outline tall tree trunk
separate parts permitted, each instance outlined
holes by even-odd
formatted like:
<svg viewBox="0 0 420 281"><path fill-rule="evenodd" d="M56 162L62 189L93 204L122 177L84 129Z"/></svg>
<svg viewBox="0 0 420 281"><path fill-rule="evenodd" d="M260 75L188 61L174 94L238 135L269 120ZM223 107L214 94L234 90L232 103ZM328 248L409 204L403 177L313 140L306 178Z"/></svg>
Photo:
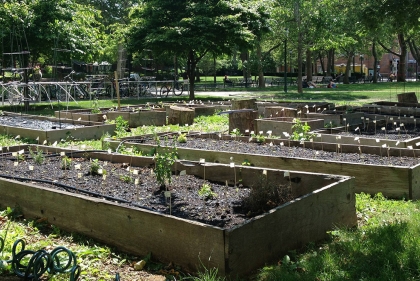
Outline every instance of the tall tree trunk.
<svg viewBox="0 0 420 281"><path fill-rule="evenodd" d="M298 32L298 44L297 53L298 73L298 93L302 94L303 93L302 80L302 66L303 60L302 62L303 42L303 36L301 28L300 7L300 1L296 1L295 3L294 10L295 15L297 24Z"/></svg>
<svg viewBox="0 0 420 281"><path fill-rule="evenodd" d="M324 76L326 74L325 65L324 67L324 62L321 52L319 52L319 59L321 67L321 69Z"/></svg>
<svg viewBox="0 0 420 281"><path fill-rule="evenodd" d="M258 42L257 47L257 51L258 69L258 82L259 88L265 88L265 84L264 77L262 61L262 51L261 44L262 43Z"/></svg>
<svg viewBox="0 0 420 281"><path fill-rule="evenodd" d="M313 74L312 65L312 61L311 52L309 48L306 51L306 71L307 81L311 81L312 79Z"/></svg>
<svg viewBox="0 0 420 281"><path fill-rule="evenodd" d="M214 77L213 76L214 80L214 84L216 84L216 77L217 79L216 74L216 56L217 55L213 54L213 63Z"/></svg>
<svg viewBox="0 0 420 281"><path fill-rule="evenodd" d="M377 83L378 71L377 67L378 63L378 56L376 48L376 40L374 40L372 44L372 55L374 59L374 68L373 79L373 83Z"/></svg>
<svg viewBox="0 0 420 281"><path fill-rule="evenodd" d="M405 82L406 80L406 67L407 47L407 42L404 37L404 34L398 34L399 46L400 44L401 52L399 58L399 63L397 75L397 82Z"/></svg>
<svg viewBox="0 0 420 281"><path fill-rule="evenodd" d="M349 84L349 76L351 65L352 58L354 57L354 53L352 52L350 52L347 58L347 60L345 72L344 77L343 84Z"/></svg>
<svg viewBox="0 0 420 281"><path fill-rule="evenodd" d="M196 67L197 64L194 51L191 50L188 54L187 65L187 70L189 81L190 90L189 97L190 100L194 100L195 98L195 88L194 90L195 85Z"/></svg>
<svg viewBox="0 0 420 281"><path fill-rule="evenodd" d="M332 63L332 49L330 49L329 51L328 49L327 56L327 67L326 74L327 76L331 76L332 74L332 70L333 68L331 67Z"/></svg>

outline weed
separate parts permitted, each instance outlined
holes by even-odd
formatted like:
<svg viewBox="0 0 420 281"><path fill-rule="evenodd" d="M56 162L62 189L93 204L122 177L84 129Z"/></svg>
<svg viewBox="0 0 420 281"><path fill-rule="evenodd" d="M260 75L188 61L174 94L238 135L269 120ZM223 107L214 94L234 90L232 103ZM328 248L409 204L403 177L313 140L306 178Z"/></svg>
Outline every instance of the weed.
<svg viewBox="0 0 420 281"><path fill-rule="evenodd" d="M238 128L236 128L234 129L230 132L231 137L232 136L237 137L242 135L239 129Z"/></svg>
<svg viewBox="0 0 420 281"><path fill-rule="evenodd" d="M213 199L217 197L217 193L214 192L209 184L204 183L200 189L199 188L198 195L206 200L211 199Z"/></svg>
<svg viewBox="0 0 420 281"><path fill-rule="evenodd" d="M99 104L98 99L95 98L93 102L91 113L96 114L101 113L101 111L99 107Z"/></svg>
<svg viewBox="0 0 420 281"><path fill-rule="evenodd" d="M243 166L252 166L251 162L247 159L246 159L240 164Z"/></svg>
<svg viewBox="0 0 420 281"><path fill-rule="evenodd" d="M43 152L38 146L36 149L36 153L29 149L29 153L30 155L33 159L35 163L39 165L43 164L45 160L45 155L44 157Z"/></svg>
<svg viewBox="0 0 420 281"><path fill-rule="evenodd" d="M265 136L258 134L260 135L257 135L255 136L256 140L257 143L261 143L260 144L265 142Z"/></svg>

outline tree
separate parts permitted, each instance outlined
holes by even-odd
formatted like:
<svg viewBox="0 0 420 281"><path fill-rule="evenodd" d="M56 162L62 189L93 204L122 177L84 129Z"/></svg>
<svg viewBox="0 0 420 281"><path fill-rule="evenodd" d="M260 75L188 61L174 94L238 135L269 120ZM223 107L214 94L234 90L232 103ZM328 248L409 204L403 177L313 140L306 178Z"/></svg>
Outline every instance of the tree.
<svg viewBox="0 0 420 281"><path fill-rule="evenodd" d="M223 0L210 0L206 1L192 0L181 0L177 1L167 0L148 0L134 9L130 17L131 21L129 32L130 36L128 46L130 51L140 52L144 49L151 49L155 54L166 53L178 57L184 57L187 62L187 72L190 84L190 99L194 99L194 88L197 64L207 53L216 54L229 54L237 45L242 49L247 49L257 34L264 31L268 17L261 5L250 5L252 1L238 0L233 1Z"/></svg>

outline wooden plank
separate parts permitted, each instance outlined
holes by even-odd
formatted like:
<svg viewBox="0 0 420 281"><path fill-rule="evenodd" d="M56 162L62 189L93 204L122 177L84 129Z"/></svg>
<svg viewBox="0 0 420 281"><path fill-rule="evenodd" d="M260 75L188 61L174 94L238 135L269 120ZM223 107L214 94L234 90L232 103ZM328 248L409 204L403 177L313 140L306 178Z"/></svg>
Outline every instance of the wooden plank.
<svg viewBox="0 0 420 281"><path fill-rule="evenodd" d="M351 181L332 184L328 187L317 190L271 211L269 215L265 214L240 227L226 231L226 241L227 269L230 275L241 274L240 270L252 270L261 267L268 261L274 261L292 249L299 249L310 242L327 238L327 231L338 225L352 227L358 225L355 210L355 198Z"/></svg>
<svg viewBox="0 0 420 281"><path fill-rule="evenodd" d="M355 163L338 162L333 159L329 161L319 160L315 158L311 159L294 158L270 156L266 155L237 153L225 151L216 151L198 150L178 147L177 150L179 158L196 161L202 158L209 162L222 163L227 164L231 162L230 158L232 157L235 164L239 165L246 160L255 166L278 169L319 173L323 173L327 172L330 174L352 176L356 178L356 182L355 186L356 192L364 192L374 194L381 192L386 196L394 198L409 198L410 188L409 180L411 176L409 167L384 166L378 165L370 165ZM138 149L149 154L151 150L156 148L154 145L134 144ZM381 148L371 148L379 150ZM371 184L375 182L379 184Z"/></svg>
<svg viewBox="0 0 420 281"><path fill-rule="evenodd" d="M153 256L165 263L174 262L189 270L195 271L200 264L200 257L206 260L206 265L219 268L221 274L225 274L224 241L224 231L218 228L144 210L120 206L111 202L87 197L22 183L0 179L0 204L4 207L9 206L13 207L19 206L25 216L32 218L45 218L51 223L65 230L80 233L97 239L128 253L143 256L151 252Z"/></svg>

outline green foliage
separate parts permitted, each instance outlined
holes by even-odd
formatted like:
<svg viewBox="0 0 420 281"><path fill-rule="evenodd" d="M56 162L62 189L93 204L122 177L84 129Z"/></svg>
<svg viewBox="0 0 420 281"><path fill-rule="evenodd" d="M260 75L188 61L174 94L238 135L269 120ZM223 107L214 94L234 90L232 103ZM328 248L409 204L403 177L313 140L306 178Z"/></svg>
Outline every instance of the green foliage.
<svg viewBox="0 0 420 281"><path fill-rule="evenodd" d="M209 184L204 183L200 189L199 188L198 195L206 200L211 199L213 199L217 197L217 193L215 193L212 189L211 185Z"/></svg>
<svg viewBox="0 0 420 281"><path fill-rule="evenodd" d="M132 177L128 175L120 175L120 180L126 183L133 183L134 181Z"/></svg>
<svg viewBox="0 0 420 281"><path fill-rule="evenodd" d="M89 171L91 175L99 175L99 170L103 168L102 167L99 163L99 160L98 159L94 159L92 160L91 158L90 165L90 169Z"/></svg>
<svg viewBox="0 0 420 281"><path fill-rule="evenodd" d="M43 150L38 147L37 147L35 152L30 149L29 148L29 153L35 163L39 165L43 164L45 160L45 157L43 153Z"/></svg>
<svg viewBox="0 0 420 281"><path fill-rule="evenodd" d="M247 159L246 159L240 164L243 166L251 166L251 162Z"/></svg>
<svg viewBox="0 0 420 281"><path fill-rule="evenodd" d="M307 122L303 123L302 123L300 119L296 118L294 118L293 121L295 123L292 127L292 134L290 137L291 140L298 141L308 141L314 137L314 134L311 134L309 133L311 129Z"/></svg>
<svg viewBox="0 0 420 281"><path fill-rule="evenodd" d="M66 170L72 169L71 168L72 161L71 158L67 157L68 156L63 156L61 160L61 169Z"/></svg>
<svg viewBox="0 0 420 281"><path fill-rule="evenodd" d="M239 129L238 128L234 128L230 133L230 135L235 137L242 136L242 135Z"/></svg>
<svg viewBox="0 0 420 281"><path fill-rule="evenodd" d="M101 113L101 111L99 107L99 104L98 99L95 98L93 102L92 107L91 113L97 114Z"/></svg>
<svg viewBox="0 0 420 281"><path fill-rule="evenodd" d="M181 133L181 135L180 133L177 139L178 143L185 143L187 142L187 138L185 133Z"/></svg>
<svg viewBox="0 0 420 281"><path fill-rule="evenodd" d="M115 132L117 136L117 137L121 137L125 135L126 131L130 128L129 127L128 121L124 120L125 119L121 116L118 116L115 120L116 127L116 131Z"/></svg>
<svg viewBox="0 0 420 281"><path fill-rule="evenodd" d="M259 135L255 135L256 142L259 143L264 143L265 141L265 136L263 135L257 134Z"/></svg>
<svg viewBox="0 0 420 281"><path fill-rule="evenodd" d="M156 154L154 157L155 163L155 170L154 170L156 177L156 179L161 186L166 186L166 184L170 184L171 183L172 175L172 166L175 162L177 158L177 151L175 146L173 149L167 148L161 148L161 152Z"/></svg>

